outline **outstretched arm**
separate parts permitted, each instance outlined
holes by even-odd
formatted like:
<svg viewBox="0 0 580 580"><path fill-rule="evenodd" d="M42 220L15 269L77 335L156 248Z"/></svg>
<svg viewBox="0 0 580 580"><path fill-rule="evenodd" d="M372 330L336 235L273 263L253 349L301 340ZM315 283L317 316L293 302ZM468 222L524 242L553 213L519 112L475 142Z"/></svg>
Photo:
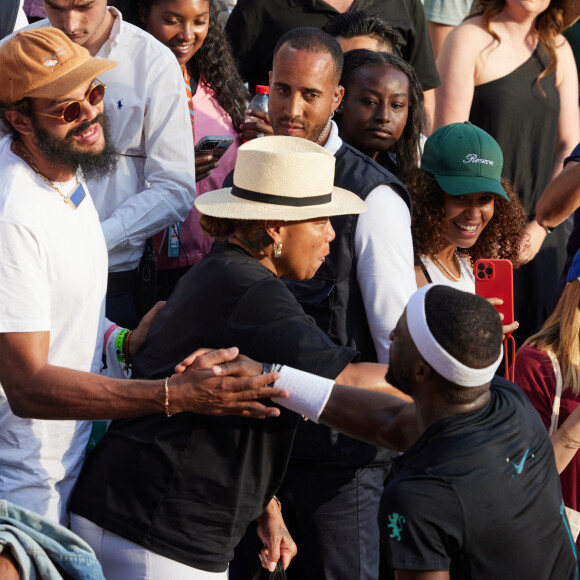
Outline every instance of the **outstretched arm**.
<svg viewBox="0 0 580 580"><path fill-rule="evenodd" d="M261 418L279 415L279 409L265 406L257 400L273 395L271 389L265 386L277 375L251 376L241 374L237 377L215 376L210 370L203 370L196 359L185 372L172 375L168 380L166 392L164 379L152 380L121 380L53 365L48 360L50 332L33 332L0 333L0 380L13 413L20 417L46 419L113 419L165 412L167 401L171 413L187 411L219 415L236 414ZM216 355L221 360L229 360L238 354L237 349L224 349L206 357L210 364ZM286 392L280 391L282 398Z"/></svg>
<svg viewBox="0 0 580 580"><path fill-rule="evenodd" d="M419 432L416 417L415 405L391 394L336 384L331 380L327 379L288 367L282 367L276 386L289 393L287 399L277 399L276 402L317 422L323 423L349 435L375 445L403 451L409 447L419 436ZM260 374L262 368L262 364L242 355L231 361L217 362L220 356L214 356L215 365L212 369L216 375L248 376Z"/></svg>

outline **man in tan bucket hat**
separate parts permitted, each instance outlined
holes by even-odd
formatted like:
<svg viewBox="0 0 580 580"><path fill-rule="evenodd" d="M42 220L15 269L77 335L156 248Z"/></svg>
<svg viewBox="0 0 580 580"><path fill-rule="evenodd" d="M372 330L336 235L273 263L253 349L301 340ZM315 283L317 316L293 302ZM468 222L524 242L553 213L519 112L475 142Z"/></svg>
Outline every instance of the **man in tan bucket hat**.
<svg viewBox="0 0 580 580"><path fill-rule="evenodd" d="M0 119L10 127L10 134L0 141L0 246L2 253L0 272L0 497L66 524L68 498L79 471L93 420L164 412L169 388L174 409L223 414L240 413L255 417L275 416L280 412L254 401L270 390L250 388L267 384L271 379L216 381L199 370L158 381L116 380L98 375L105 350L109 362L125 358L141 343L142 327L134 331L129 348L129 332L104 321L104 306L107 278L107 251L99 219L85 184L85 176L111 171L116 155L106 143L106 124L103 119L103 99L105 88L97 76L116 65L112 61L95 58L55 28L39 28L16 34L0 48ZM220 389L220 394L210 394L214 387Z"/></svg>

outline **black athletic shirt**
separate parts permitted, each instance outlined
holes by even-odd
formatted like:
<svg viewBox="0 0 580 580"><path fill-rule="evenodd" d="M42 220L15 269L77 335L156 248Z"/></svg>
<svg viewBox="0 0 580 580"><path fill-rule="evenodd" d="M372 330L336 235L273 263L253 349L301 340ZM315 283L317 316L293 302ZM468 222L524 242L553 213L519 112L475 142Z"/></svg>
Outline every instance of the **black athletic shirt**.
<svg viewBox="0 0 580 580"><path fill-rule="evenodd" d="M451 579L490 580L565 580L579 578L574 546L563 513L562 497L551 442L537 413L519 388L497 376L492 383L490 402L483 408L472 413L444 418L431 425L409 451L395 460L394 477L386 489L380 516L383 543L390 566L394 569L427 570L449 570Z"/></svg>
<svg viewBox="0 0 580 580"><path fill-rule="evenodd" d="M110 531L167 557L207 571L224 571L249 523L259 515L277 490L285 471L299 416L284 409L280 417L262 420L239 417L216 417L186 412L168 418L163 414L115 421L102 441L87 459L70 504L70 510ZM151 378L166 377L184 356L203 346L212 348L238 346L241 352L259 361L285 364L330 378L336 377L357 354L350 347L336 347L304 312L284 283L237 246L224 245L216 247L182 279L152 327L147 339L135 358L136 376Z"/></svg>

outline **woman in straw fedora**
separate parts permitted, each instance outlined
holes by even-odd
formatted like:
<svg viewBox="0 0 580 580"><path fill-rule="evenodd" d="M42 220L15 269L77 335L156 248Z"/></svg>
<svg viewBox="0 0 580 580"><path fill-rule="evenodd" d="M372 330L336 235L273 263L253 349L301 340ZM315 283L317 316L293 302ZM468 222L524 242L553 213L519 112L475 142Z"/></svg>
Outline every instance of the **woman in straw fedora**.
<svg viewBox="0 0 580 580"><path fill-rule="evenodd" d="M237 346L245 354L261 362L287 365L350 384L397 392L385 383L385 366L353 363L357 353L347 347L336 347L306 314L280 278L305 279L312 277L325 258L334 235L328 216L363 212L367 206L353 193L334 187L334 157L319 146L304 139L279 136L253 140L239 148L233 187L206 193L196 201L205 231L223 240L180 281L135 358L134 375L164 377L194 349ZM282 409L276 417L259 420L236 417L212 417L180 412L172 403L171 392L166 391L166 414L116 421L87 460L70 507L75 531L101 551L101 559L107 580L141 578L226 578L233 551L251 521L258 518L258 532L264 545L262 563L271 568L281 552L284 565L289 563L294 547L280 523L279 507L272 499L284 475L299 415ZM142 572L148 561L150 572Z"/></svg>

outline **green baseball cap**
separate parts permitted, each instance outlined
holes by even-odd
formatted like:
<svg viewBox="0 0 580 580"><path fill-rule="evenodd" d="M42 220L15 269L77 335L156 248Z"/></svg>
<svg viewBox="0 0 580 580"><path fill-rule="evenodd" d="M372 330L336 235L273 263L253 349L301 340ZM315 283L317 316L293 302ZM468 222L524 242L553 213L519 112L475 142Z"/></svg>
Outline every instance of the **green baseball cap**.
<svg viewBox="0 0 580 580"><path fill-rule="evenodd" d="M500 146L489 134L469 122L451 124L440 128L436 131L426 140L421 161L421 168L434 176L441 188L449 195L458 196L481 192L491 192L499 195L509 201L509 198L501 184L501 174L503 167L503 156Z"/></svg>

